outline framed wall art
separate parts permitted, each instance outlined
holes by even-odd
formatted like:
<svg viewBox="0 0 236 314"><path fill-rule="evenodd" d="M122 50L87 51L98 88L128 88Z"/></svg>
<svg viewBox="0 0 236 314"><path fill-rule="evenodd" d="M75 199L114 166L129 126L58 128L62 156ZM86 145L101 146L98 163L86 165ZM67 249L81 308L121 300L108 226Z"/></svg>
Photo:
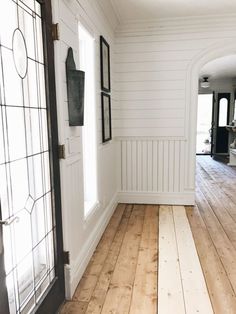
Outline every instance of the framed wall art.
<svg viewBox="0 0 236 314"><path fill-rule="evenodd" d="M103 143L108 141L112 139L111 117L111 102L110 95L103 92L101 94L102 113L102 139Z"/></svg>
<svg viewBox="0 0 236 314"><path fill-rule="evenodd" d="M101 71L101 89L106 92L110 92L111 88L110 79L110 49L109 45L105 39L104 40L103 36L100 36L100 53Z"/></svg>

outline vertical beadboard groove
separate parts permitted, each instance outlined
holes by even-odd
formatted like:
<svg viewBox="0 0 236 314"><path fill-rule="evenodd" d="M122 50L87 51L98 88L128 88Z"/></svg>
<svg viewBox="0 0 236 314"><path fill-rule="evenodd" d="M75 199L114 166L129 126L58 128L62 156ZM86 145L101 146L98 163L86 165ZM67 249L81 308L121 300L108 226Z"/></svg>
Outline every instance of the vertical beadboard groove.
<svg viewBox="0 0 236 314"><path fill-rule="evenodd" d="M121 155L122 159L121 164L121 190L124 192L147 192L170 193L176 193L183 192L184 187L183 174L185 161L184 163L185 143L183 139L144 139L130 138L128 139L121 139Z"/></svg>

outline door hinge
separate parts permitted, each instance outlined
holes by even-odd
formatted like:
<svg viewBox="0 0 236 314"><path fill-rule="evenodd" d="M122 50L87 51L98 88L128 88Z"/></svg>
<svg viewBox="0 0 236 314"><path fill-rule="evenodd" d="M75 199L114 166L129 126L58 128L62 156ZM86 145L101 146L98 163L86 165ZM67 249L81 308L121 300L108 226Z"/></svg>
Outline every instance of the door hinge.
<svg viewBox="0 0 236 314"><path fill-rule="evenodd" d="M55 40L59 40L59 25L57 22L56 24L52 24L52 39Z"/></svg>
<svg viewBox="0 0 236 314"><path fill-rule="evenodd" d="M69 251L64 251L63 254L63 260L65 265L69 265L70 263L70 256Z"/></svg>
<svg viewBox="0 0 236 314"><path fill-rule="evenodd" d="M65 153L65 145L63 144L64 145L59 145L58 148L58 158L61 159L65 159L66 158Z"/></svg>

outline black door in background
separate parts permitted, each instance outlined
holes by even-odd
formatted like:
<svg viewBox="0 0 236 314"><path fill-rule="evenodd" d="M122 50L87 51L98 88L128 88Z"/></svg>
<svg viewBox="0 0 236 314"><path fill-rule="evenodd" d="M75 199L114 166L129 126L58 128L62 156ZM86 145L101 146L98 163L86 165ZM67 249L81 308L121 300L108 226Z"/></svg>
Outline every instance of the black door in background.
<svg viewBox="0 0 236 314"><path fill-rule="evenodd" d="M218 94L217 105L217 111L217 117L215 127L215 133L216 131L215 138L215 145L214 154L227 154L228 152L228 132L225 127L225 126L229 124L230 101L230 93L220 93Z"/></svg>

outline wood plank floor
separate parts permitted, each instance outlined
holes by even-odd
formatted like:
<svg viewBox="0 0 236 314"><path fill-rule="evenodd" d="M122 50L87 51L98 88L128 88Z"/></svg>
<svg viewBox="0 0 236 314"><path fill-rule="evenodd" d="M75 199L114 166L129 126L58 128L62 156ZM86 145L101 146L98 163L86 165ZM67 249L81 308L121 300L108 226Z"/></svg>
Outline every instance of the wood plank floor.
<svg viewBox="0 0 236 314"><path fill-rule="evenodd" d="M196 196L196 207L173 206L137 205L119 204L92 258L76 291L72 301L66 302L59 314L107 313L128 314L136 313L141 314L163 314L191 314L195 313L210 314L236 314L236 170L205 156L197 157Z"/></svg>
<svg viewBox="0 0 236 314"><path fill-rule="evenodd" d="M205 156L197 157L196 196L196 206L191 208L186 208L187 215L189 220L206 282L213 308L215 314L236 314L236 192L236 170L218 161L214 161L209 157Z"/></svg>
<svg viewBox="0 0 236 314"><path fill-rule="evenodd" d="M75 293L72 301L66 303L60 313L62 314L105 313L117 313L121 314L130 313L157 313L157 281L158 247L158 206L152 205L130 205L120 204L117 208L101 239L80 283Z"/></svg>

